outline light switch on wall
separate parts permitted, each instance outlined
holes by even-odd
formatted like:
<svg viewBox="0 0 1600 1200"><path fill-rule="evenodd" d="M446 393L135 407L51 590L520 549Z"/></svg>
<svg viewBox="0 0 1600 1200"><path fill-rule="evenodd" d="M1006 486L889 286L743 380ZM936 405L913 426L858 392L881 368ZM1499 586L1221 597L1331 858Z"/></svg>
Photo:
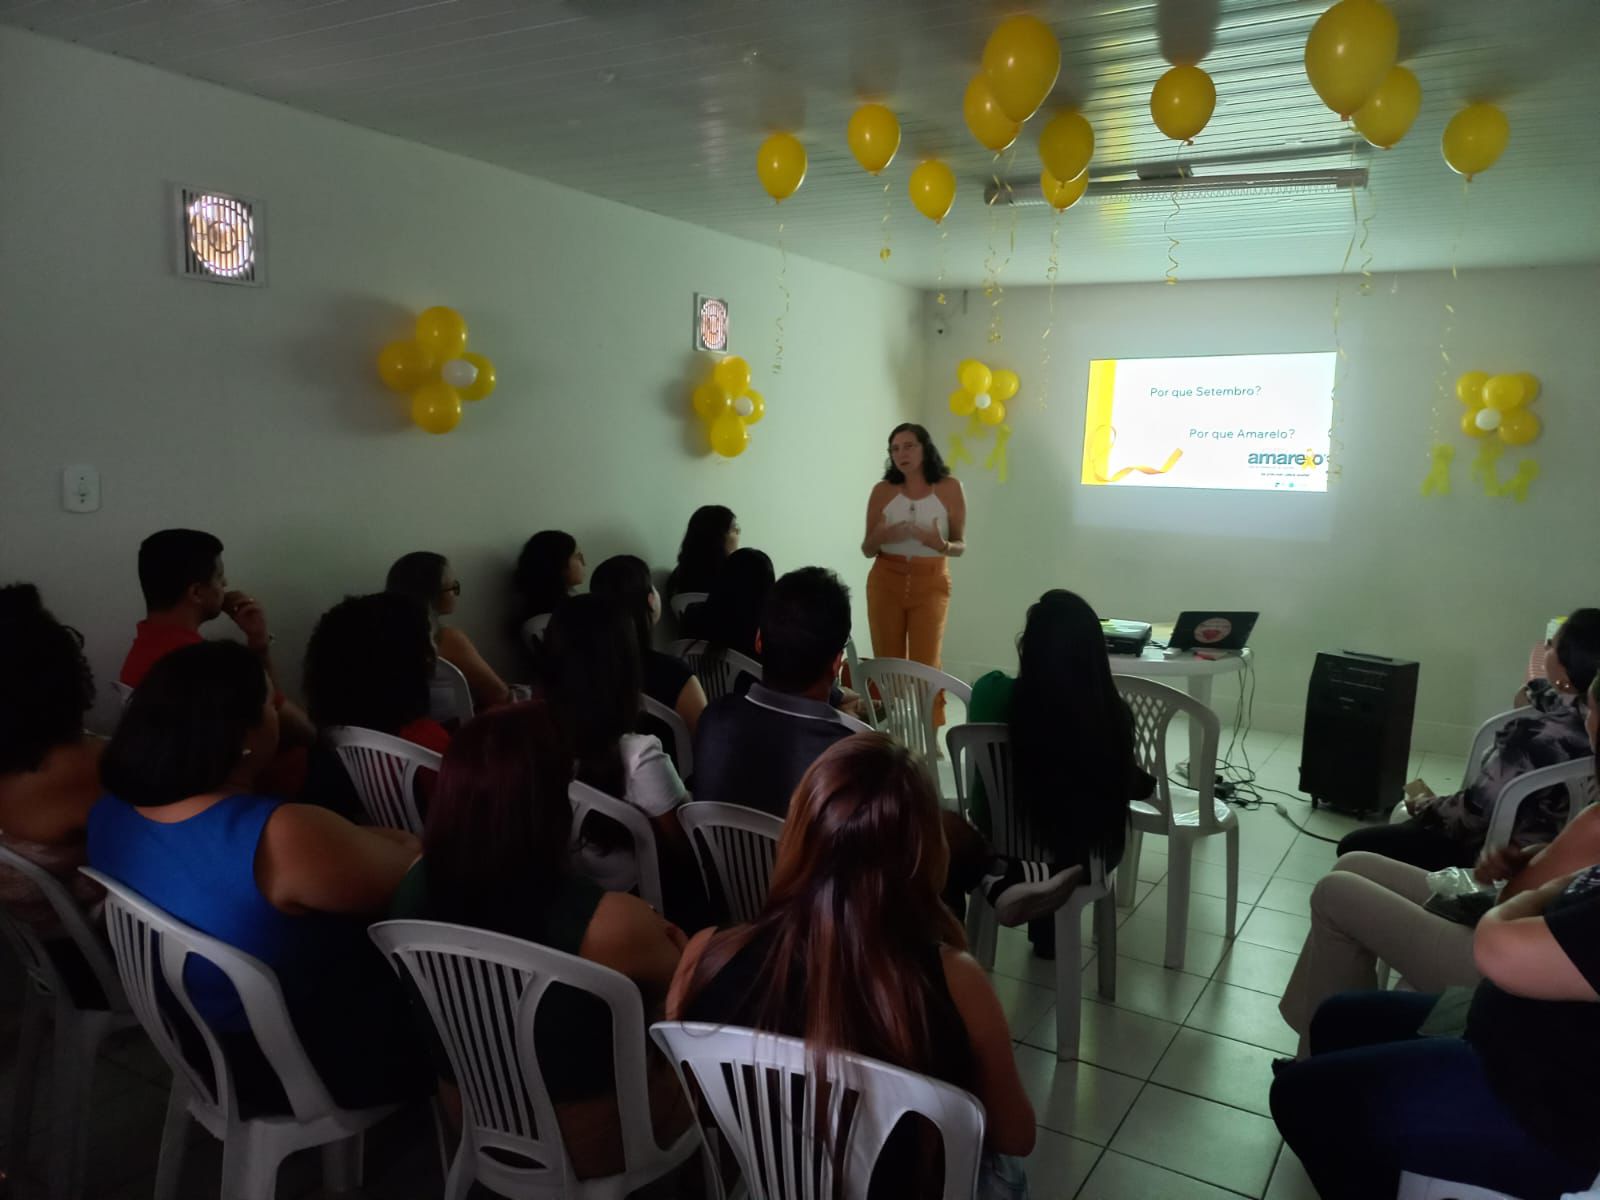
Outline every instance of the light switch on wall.
<svg viewBox="0 0 1600 1200"><path fill-rule="evenodd" d="M63 468L62 481L62 504L66 511L84 513L98 511L100 507L100 478L97 470L91 465L71 465Z"/></svg>

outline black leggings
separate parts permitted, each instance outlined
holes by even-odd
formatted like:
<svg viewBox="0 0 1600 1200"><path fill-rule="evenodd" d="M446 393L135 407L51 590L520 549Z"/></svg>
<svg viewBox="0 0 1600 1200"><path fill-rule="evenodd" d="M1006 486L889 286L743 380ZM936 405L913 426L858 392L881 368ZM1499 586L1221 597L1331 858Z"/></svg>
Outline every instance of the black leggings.
<svg viewBox="0 0 1600 1200"><path fill-rule="evenodd" d="M1475 862L1481 845L1451 837L1437 821L1424 816L1411 818L1397 824L1373 824L1351 832L1340 841L1337 852L1341 855L1355 851L1366 851L1432 871L1454 866L1472 866Z"/></svg>

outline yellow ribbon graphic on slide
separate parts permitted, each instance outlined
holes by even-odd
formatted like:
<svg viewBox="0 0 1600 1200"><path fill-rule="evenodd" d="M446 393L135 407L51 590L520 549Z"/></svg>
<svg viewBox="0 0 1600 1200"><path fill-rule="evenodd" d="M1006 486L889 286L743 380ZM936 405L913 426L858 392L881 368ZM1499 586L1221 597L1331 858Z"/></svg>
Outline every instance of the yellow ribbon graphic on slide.
<svg viewBox="0 0 1600 1200"><path fill-rule="evenodd" d="M1174 449L1162 466L1130 465L1108 475L1110 452L1117 438L1116 430L1111 425L1101 425L1090 432L1090 459L1091 469L1096 481L1100 483L1116 483L1135 472L1148 476L1154 476L1168 473L1182 457L1183 452L1181 448Z"/></svg>

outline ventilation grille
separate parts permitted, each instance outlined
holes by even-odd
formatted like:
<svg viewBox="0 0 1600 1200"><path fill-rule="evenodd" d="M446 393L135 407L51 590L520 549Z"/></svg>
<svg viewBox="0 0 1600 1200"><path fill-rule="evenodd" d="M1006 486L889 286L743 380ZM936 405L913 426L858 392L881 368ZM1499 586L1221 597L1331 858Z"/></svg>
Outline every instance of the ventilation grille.
<svg viewBox="0 0 1600 1200"><path fill-rule="evenodd" d="M218 192L180 187L175 190L177 228L178 272L185 277L217 283L257 286L262 282L260 257L261 237L257 203L248 199Z"/></svg>

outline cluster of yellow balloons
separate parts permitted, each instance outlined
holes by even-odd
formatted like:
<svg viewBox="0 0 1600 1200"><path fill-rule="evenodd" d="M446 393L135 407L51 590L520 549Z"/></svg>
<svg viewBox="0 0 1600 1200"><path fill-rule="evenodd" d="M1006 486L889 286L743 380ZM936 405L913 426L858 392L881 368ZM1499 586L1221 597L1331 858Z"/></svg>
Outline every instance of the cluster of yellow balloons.
<svg viewBox="0 0 1600 1200"><path fill-rule="evenodd" d="M1520 446L1534 441L1541 432L1540 420L1525 407L1538 398L1541 388L1539 378L1529 373L1504 374L1491 376L1482 371L1470 371L1460 376L1456 384L1457 397L1467 408L1461 419L1461 430L1471 438L1483 438L1495 433L1507 445Z"/></svg>
<svg viewBox="0 0 1600 1200"><path fill-rule="evenodd" d="M733 458L743 453L750 444L749 426L759 423L765 412L764 396L750 387L751 373L748 362L739 356L731 356L716 363L709 378L693 390L692 409L706 424L710 448L721 457Z"/></svg>
<svg viewBox="0 0 1600 1200"><path fill-rule="evenodd" d="M411 421L429 433L444 434L454 429L461 419L464 402L478 401L493 393L497 380L494 364L484 356L466 351L468 332L466 322L459 312L446 306L429 307L417 317L413 338L389 343L380 350L377 360L378 376L389 390L411 396Z"/></svg>
<svg viewBox="0 0 1600 1200"><path fill-rule="evenodd" d="M1016 395L1020 387L1020 377L1013 371L1003 368L993 369L978 360L968 359L961 362L957 368L957 378L960 386L949 395L949 409L957 416L976 416L984 425L999 426L1006 418L1006 403Z"/></svg>

